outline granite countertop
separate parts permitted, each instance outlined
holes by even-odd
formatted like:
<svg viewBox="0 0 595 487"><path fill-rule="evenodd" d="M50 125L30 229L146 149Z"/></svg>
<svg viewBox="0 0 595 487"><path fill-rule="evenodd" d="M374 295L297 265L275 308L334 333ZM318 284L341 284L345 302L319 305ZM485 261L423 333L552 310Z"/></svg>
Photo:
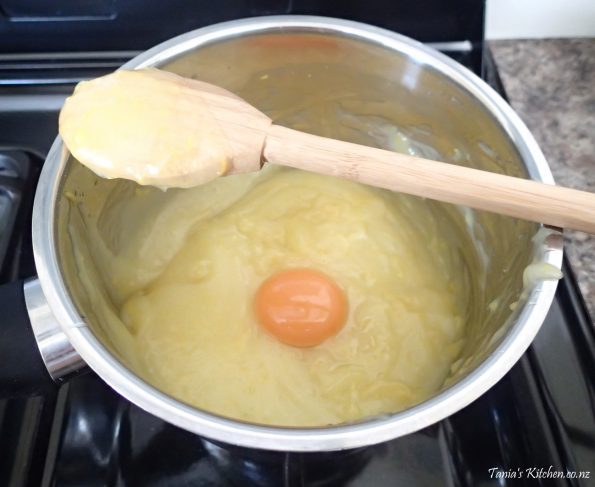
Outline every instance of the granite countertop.
<svg viewBox="0 0 595 487"><path fill-rule="evenodd" d="M547 39L543 40L518 40L490 41L489 46L495 59L510 102L532 132L548 161L557 184L595 193L595 39ZM595 236L575 231L565 231L565 249L576 275L592 319L595 323Z"/></svg>

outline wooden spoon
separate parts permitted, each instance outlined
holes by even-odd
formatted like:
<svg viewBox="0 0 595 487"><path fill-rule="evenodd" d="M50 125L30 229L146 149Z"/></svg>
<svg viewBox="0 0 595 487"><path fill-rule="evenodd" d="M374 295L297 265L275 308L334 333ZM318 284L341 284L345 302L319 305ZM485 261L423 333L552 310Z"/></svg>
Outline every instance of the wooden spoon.
<svg viewBox="0 0 595 487"><path fill-rule="evenodd" d="M365 184L543 223L595 233L595 194L406 155L313 135L273 124L270 118L234 94L213 85L153 69L132 71L121 70L101 78L79 84L60 113L60 132L68 148L79 161L104 177L121 177L160 187L187 187L202 184L219 176L257 171L267 162L347 179Z"/></svg>

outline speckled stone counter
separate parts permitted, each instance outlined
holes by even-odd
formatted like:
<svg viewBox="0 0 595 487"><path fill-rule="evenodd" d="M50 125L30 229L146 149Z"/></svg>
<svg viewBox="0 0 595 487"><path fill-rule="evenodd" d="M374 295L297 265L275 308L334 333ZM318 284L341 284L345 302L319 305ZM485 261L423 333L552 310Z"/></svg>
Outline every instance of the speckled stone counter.
<svg viewBox="0 0 595 487"><path fill-rule="evenodd" d="M490 47L495 59L510 102L532 132L540 145L548 161L557 184L595 192L595 39L555 39L551 40L520 40L490 41ZM595 236L568 230L565 235L567 254L575 271L593 321L595 321Z"/></svg>

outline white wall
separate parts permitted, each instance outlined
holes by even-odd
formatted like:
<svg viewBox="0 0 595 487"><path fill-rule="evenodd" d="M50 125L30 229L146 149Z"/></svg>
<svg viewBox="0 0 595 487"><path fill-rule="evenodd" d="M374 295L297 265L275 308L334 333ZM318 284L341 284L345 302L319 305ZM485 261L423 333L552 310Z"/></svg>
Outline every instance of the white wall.
<svg viewBox="0 0 595 487"><path fill-rule="evenodd" d="M595 0L487 0L486 37L490 39L532 38L587 37L595 37Z"/></svg>

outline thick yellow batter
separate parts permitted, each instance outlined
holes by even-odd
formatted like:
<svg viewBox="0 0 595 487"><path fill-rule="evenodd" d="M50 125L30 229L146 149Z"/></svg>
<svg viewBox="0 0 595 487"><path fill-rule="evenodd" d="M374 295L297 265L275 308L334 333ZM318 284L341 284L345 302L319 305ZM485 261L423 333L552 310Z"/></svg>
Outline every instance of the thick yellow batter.
<svg viewBox="0 0 595 487"><path fill-rule="evenodd" d="M189 191L206 191L223 202L217 215L200 218L162 273L122 303L120 317L133 334L137 357L146 379L170 394L200 408L233 418L275 425L306 426L328 425L399 410L425 399L440 387L459 351L463 325L463 307L459 298L455 265L448 257L448 242L434 232L433 216L423 200L405 197L345 181L288 169L268 168L258 175L229 177ZM347 325L339 334L313 349L298 349L283 344L267 334L255 321L252 307L254 294L261 282L276 271L295 266L322 270L345 290L350 308ZM168 233L153 235L152 247L168 246ZM243 191L238 191L238 177L247 179Z"/></svg>
<svg viewBox="0 0 595 487"><path fill-rule="evenodd" d="M144 185L154 185L160 187L192 187L213 179L228 171L231 156L230 147L220 127L214 119L198 90L193 86L191 81L160 70L147 69L138 71L119 70L106 76L79 83L72 96L67 99L61 111L59 121L60 134L71 153L96 173L105 178L126 178Z"/></svg>

